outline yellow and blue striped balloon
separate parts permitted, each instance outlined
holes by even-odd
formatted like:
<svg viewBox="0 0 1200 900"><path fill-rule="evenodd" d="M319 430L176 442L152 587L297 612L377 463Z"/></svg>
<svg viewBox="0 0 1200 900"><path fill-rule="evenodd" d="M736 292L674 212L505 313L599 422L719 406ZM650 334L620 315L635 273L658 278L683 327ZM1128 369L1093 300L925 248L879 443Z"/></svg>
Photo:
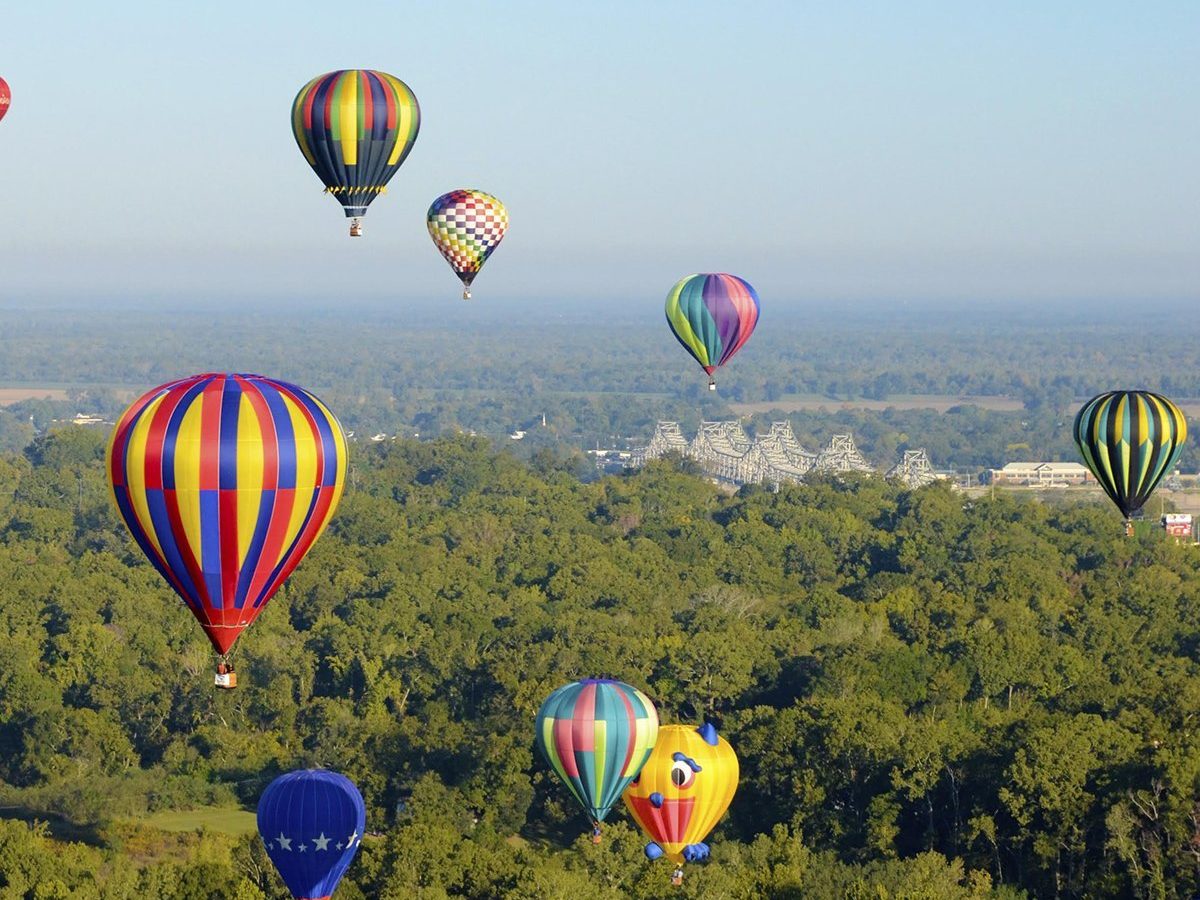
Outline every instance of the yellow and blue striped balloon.
<svg viewBox="0 0 1200 900"><path fill-rule="evenodd" d="M1187 433L1186 418L1180 409L1167 398L1149 391L1111 391L1092 398L1079 411L1074 421L1073 432L1084 462L1101 486L1127 519L1140 510L1162 478L1173 468L1181 452Z"/></svg>
<svg viewBox="0 0 1200 900"><path fill-rule="evenodd" d="M347 446L340 423L320 400L299 387L257 375L209 373L162 385L141 396L121 416L110 440L106 464L115 503L141 550L192 611L218 653L226 654L244 628L253 621L326 527L341 497L347 465Z"/></svg>

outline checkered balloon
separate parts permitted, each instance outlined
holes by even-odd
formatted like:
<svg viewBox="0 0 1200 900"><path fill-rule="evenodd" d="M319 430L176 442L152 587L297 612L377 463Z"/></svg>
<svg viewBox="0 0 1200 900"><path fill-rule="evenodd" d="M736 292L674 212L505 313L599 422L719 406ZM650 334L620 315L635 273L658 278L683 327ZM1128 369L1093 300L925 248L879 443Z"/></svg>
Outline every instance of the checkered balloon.
<svg viewBox="0 0 1200 900"><path fill-rule="evenodd" d="M427 216L427 225L434 243L467 289L484 263L502 240L508 226L508 214L503 204L492 195L474 189L458 189L438 197L430 207Z"/></svg>

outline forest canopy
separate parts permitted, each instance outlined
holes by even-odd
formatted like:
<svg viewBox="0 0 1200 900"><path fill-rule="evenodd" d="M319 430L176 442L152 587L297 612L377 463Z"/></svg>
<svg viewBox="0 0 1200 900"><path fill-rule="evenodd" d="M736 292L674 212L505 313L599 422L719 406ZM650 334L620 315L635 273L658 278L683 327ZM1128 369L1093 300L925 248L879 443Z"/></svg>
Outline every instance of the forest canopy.
<svg viewBox="0 0 1200 900"><path fill-rule="evenodd" d="M911 493L878 477L848 477L731 495L668 462L586 484L573 475L578 460L544 451L525 463L472 438L354 444L347 494L327 533L237 647L238 691L213 692L210 648L190 616L130 541L107 494L101 432L74 427L39 436L24 454L0 458L0 619L7 642L0 658L0 801L16 819L0 823L0 876L17 897L282 897L257 838L216 833L174 837L152 827L160 812L249 807L277 773L321 765L347 773L365 794L370 834L337 897L714 897L1192 896L1200 887L1200 759L1193 725L1200 703L1196 666L1200 566L1195 549L1152 538L1123 539L1118 514L1097 506L1050 506L1008 496L972 501L940 484ZM560 683L594 674L615 674L649 694L665 722L715 721L740 756L743 780L728 814L711 838L713 860L690 868L683 889L671 888L667 869L648 862L625 813L615 813L600 848L580 838L588 824L533 749L532 721L542 699Z"/></svg>

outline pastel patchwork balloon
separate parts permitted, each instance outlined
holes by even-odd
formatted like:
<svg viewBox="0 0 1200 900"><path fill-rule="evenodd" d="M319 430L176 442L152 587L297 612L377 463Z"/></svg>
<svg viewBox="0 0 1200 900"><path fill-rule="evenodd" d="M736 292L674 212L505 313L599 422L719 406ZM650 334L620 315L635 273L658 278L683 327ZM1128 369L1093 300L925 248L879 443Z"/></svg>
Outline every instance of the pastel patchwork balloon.
<svg viewBox="0 0 1200 900"><path fill-rule="evenodd" d="M658 734L658 717L655 707L642 692L623 682L607 679L586 679L557 688L543 703L536 717L536 740L539 750L561 780L587 813L595 827L602 822L627 786L638 774L650 755Z"/></svg>

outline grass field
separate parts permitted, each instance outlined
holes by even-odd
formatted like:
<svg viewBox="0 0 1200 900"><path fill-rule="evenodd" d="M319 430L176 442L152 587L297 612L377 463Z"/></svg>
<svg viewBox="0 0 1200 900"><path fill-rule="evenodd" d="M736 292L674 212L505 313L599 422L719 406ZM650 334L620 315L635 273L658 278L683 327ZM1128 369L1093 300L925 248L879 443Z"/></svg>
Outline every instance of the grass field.
<svg viewBox="0 0 1200 900"><path fill-rule="evenodd" d="M68 400L67 391L61 388L41 387L0 387L0 406L6 406L26 400L34 399L59 400Z"/></svg>
<svg viewBox="0 0 1200 900"><path fill-rule="evenodd" d="M730 408L739 415L747 415L777 411L786 413L825 410L871 410L880 411L890 408L905 410L930 409L943 412L955 406L972 405L992 411L1011 412L1023 409L1023 403L1015 398L1003 396L904 395L894 395L885 400L872 400L866 399L842 400L816 395L787 395L779 400L747 403L729 403Z"/></svg>
<svg viewBox="0 0 1200 900"><path fill-rule="evenodd" d="M257 827L255 813L241 809L219 808L201 808L187 811L164 811L150 815L140 822L146 826L169 832L191 831L201 828L214 832L236 835L254 832Z"/></svg>

